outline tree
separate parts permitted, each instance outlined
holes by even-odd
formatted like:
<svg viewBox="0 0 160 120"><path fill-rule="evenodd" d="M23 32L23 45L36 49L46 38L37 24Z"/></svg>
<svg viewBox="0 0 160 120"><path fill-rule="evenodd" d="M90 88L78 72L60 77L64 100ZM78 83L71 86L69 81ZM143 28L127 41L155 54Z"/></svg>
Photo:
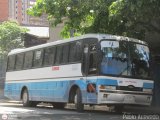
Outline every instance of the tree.
<svg viewBox="0 0 160 120"><path fill-rule="evenodd" d="M0 55L7 55L8 52L13 49L23 47L23 34L28 30L24 28L22 28L22 27L18 25L18 23L11 21L5 21L7 22L2 22L4 23L0 24Z"/></svg>
<svg viewBox="0 0 160 120"><path fill-rule="evenodd" d="M62 35L64 36L68 36L71 29L73 29L78 33L82 34L87 33L106 33L120 35L142 39L144 39L146 32L151 31L160 33L160 1L158 0L37 0L37 1L36 5L32 8L28 10L28 14L35 16L39 16L44 13L47 13L49 17L48 17L52 24L52 25L56 25L64 20L62 19L67 17L67 21L65 23L64 30L62 31Z"/></svg>
<svg viewBox="0 0 160 120"><path fill-rule="evenodd" d="M28 14L31 15L36 16L40 16L44 13L47 13L48 15L49 20L51 23L51 25L55 26L63 21L64 17L66 21L65 24L64 29L62 32L62 34L64 37L69 35L69 31L73 29L77 32L76 33L82 34L91 32L93 33L102 32L104 33L109 32L106 29L108 25L108 8L113 1L117 1L115 0L37 0L36 5L32 7L34 8L28 9ZM102 19L99 17L103 17Z"/></svg>
<svg viewBox="0 0 160 120"><path fill-rule="evenodd" d="M149 32L157 33L160 34L160 1L158 0L118 0L114 2L113 2L109 8L109 16L110 20L109 24L112 26L116 25L113 27L112 32L117 34L122 35L139 38L144 40L145 39L145 35Z"/></svg>
<svg viewBox="0 0 160 120"><path fill-rule="evenodd" d="M23 34L28 30L24 28L23 28L16 23L16 22L11 21L7 21L0 24L0 80L4 79L5 76L6 62L8 52L9 52L13 49L23 47Z"/></svg>

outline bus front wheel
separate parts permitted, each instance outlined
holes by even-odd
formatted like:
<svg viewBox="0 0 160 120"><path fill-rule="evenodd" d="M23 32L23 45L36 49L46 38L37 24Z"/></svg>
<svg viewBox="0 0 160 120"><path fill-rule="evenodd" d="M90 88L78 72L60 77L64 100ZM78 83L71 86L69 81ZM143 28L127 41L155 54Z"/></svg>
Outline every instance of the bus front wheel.
<svg viewBox="0 0 160 120"><path fill-rule="evenodd" d="M74 99L75 106L78 112L83 112L84 108L84 104L82 102L82 95L80 90L79 87L76 91L76 93Z"/></svg>
<svg viewBox="0 0 160 120"><path fill-rule="evenodd" d="M22 97L22 102L24 107L28 107L32 105L31 102L30 100L29 102L29 97L28 90L26 88L23 92Z"/></svg>

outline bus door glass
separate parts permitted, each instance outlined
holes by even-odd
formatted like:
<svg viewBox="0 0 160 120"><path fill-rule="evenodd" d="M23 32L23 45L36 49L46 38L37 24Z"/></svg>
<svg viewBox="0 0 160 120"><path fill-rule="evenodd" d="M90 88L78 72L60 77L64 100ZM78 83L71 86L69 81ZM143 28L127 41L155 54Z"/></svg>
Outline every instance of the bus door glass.
<svg viewBox="0 0 160 120"><path fill-rule="evenodd" d="M97 74L97 39L89 39L91 40L87 40L85 41L83 47L84 45L83 50L83 60L82 67L82 71L85 76Z"/></svg>
<svg viewBox="0 0 160 120"><path fill-rule="evenodd" d="M86 81L86 85L87 95L86 93L87 102L95 104L93 103L96 103L97 96L96 91L97 75L97 46L96 42L93 42L92 40L89 42L84 44L83 55L83 70L85 74L86 78L85 76Z"/></svg>

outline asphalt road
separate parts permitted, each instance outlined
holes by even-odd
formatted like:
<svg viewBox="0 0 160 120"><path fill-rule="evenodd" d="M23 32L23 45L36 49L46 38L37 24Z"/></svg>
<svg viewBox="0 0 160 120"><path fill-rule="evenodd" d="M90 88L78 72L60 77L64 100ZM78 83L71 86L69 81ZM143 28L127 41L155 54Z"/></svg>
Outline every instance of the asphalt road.
<svg viewBox="0 0 160 120"><path fill-rule="evenodd" d="M0 120L126 120L138 119L141 120L146 120L146 116L152 119L147 119L150 120L160 120L160 111L159 113L149 109L149 110L142 107L126 107L123 112L124 113L119 114L113 113L115 112L110 112L108 111L106 106L100 106L102 107L97 106L93 108L94 107L91 107L85 106L85 111L82 113L77 113L74 108L73 105L69 105L64 109L55 109L51 106L48 104L39 105L36 107L23 107L21 103L13 101L8 101L8 102L1 100L0 101Z"/></svg>

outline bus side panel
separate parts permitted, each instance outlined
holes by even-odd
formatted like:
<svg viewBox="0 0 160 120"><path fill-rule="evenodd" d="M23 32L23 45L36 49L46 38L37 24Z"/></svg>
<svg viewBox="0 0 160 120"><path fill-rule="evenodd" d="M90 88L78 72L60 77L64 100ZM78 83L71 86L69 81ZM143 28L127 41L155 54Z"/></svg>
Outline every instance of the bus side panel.
<svg viewBox="0 0 160 120"><path fill-rule="evenodd" d="M77 85L80 89L82 93L83 104L84 103L86 103L86 81L84 80L80 80L80 78L75 78L73 81L73 78L71 79L68 78L67 80L49 80L51 81L44 80L40 82L34 82L16 83L6 83L5 92L5 96L11 99L16 100L20 100L20 98L23 86L24 87L26 87L28 91L30 100L32 101L36 101L53 102L68 102L69 97L69 93L71 88L73 85Z"/></svg>
<svg viewBox="0 0 160 120"><path fill-rule="evenodd" d="M29 87L28 86L30 85L28 83L24 85L25 84L17 83L5 83L4 95L8 98L10 99L17 100L21 100L21 91L23 86Z"/></svg>
<svg viewBox="0 0 160 120"><path fill-rule="evenodd" d="M65 97L66 86L68 86L68 82L66 81L48 81L44 82L32 82L31 81L29 90L30 96L30 100L33 101L37 101L52 102L67 102L67 97Z"/></svg>
<svg viewBox="0 0 160 120"><path fill-rule="evenodd" d="M72 86L75 85L79 86L79 88L80 88L82 92L83 101L84 103L86 98L85 95L86 97L85 81L79 80L81 79L69 80L69 79L64 81L64 80L62 81L57 79L57 81L53 80L54 81L40 82L35 82L31 83L31 85L30 92L31 96L30 100L35 101L39 101L56 102L65 102L67 103L69 99L69 93Z"/></svg>
<svg viewBox="0 0 160 120"><path fill-rule="evenodd" d="M96 86L97 82L97 76L93 77L87 77L86 89L89 84L96 85L91 87L95 87L95 91L87 91L89 90L86 91L87 95L86 94L87 98L86 96L87 102L87 104L97 104L97 87L96 89L97 85Z"/></svg>

